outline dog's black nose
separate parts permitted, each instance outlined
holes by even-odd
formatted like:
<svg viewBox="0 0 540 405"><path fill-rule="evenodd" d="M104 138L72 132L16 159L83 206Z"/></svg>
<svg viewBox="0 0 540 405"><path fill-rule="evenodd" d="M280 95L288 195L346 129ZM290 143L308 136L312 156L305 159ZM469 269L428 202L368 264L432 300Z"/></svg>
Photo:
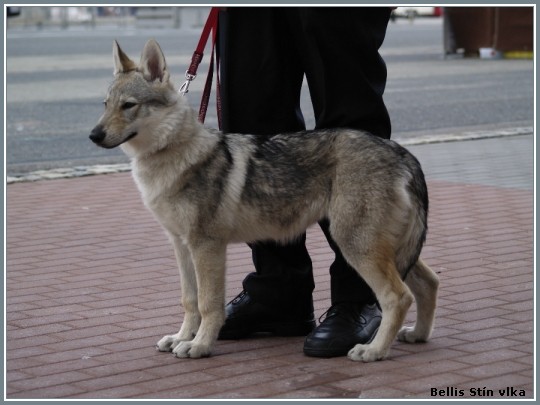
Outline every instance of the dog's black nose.
<svg viewBox="0 0 540 405"><path fill-rule="evenodd" d="M94 143L99 144L105 139L106 133L104 130L103 126L99 125L92 130L90 135L89 137Z"/></svg>

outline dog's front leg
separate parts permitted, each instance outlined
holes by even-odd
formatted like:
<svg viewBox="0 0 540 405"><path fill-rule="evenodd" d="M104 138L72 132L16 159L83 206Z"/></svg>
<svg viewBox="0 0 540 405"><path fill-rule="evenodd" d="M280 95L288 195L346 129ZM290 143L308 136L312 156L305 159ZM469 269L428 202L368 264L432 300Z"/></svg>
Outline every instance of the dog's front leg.
<svg viewBox="0 0 540 405"><path fill-rule="evenodd" d="M225 293L225 277L226 243L206 242L191 245L191 251L197 279L198 291L198 307L202 318L200 326L195 337L192 341L181 341L172 351L178 357L185 357L196 358L209 356L225 319L224 303Z"/></svg>
<svg viewBox="0 0 540 405"><path fill-rule="evenodd" d="M198 301L197 294L198 290L196 276L191 254L187 246L181 238L171 236L171 240L173 244L176 258L180 272L180 276L182 299L182 303L185 313L182 325L178 333L164 336L157 344L158 351L172 351L182 341L190 341L196 336L201 320L201 316L198 309Z"/></svg>

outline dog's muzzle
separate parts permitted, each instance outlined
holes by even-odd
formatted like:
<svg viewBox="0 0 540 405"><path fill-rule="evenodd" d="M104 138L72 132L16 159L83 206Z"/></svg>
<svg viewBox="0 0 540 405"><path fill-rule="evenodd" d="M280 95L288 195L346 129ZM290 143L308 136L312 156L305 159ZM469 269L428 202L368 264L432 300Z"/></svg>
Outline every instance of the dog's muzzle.
<svg viewBox="0 0 540 405"><path fill-rule="evenodd" d="M89 137L91 141L98 145L102 143L106 136L106 132L104 130L103 126L99 125L92 130L90 135Z"/></svg>
<svg viewBox="0 0 540 405"><path fill-rule="evenodd" d="M91 132L89 137L91 141L100 146L109 149L115 148L121 144L126 142L130 140L136 136L138 132L132 132L124 139L120 142L116 144L108 145L103 143L107 135L102 125L97 125Z"/></svg>

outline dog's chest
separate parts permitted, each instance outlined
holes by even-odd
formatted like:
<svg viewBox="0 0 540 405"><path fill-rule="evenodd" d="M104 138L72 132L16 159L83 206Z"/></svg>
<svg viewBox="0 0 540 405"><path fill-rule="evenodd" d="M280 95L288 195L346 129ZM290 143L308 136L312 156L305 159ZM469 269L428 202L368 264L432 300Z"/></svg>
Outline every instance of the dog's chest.
<svg viewBox="0 0 540 405"><path fill-rule="evenodd" d="M147 179L142 176L137 176L134 171L134 178L141 195L144 205L151 211L162 227L170 233L177 236L188 235L190 219L195 215L192 205L181 196L174 192L174 189L166 186L163 181Z"/></svg>

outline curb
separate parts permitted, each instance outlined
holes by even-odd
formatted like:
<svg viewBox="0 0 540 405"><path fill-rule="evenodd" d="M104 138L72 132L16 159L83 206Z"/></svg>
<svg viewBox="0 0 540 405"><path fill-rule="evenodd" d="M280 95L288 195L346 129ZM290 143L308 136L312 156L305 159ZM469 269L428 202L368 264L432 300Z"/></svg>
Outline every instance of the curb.
<svg viewBox="0 0 540 405"><path fill-rule="evenodd" d="M111 164L107 165L80 166L72 168L62 168L47 170L41 170L28 173L18 176L6 176L6 183L9 184L25 182L31 182L43 180L48 180L81 177L93 175L126 172L131 170L130 164Z"/></svg>
<svg viewBox="0 0 540 405"><path fill-rule="evenodd" d="M392 139L403 146L409 146L441 143L467 141L498 138L503 137L530 135L534 134L534 127L516 127L507 129L495 130L473 131L468 131L460 133L431 135L416 137L412 139L401 138L398 136Z"/></svg>
<svg viewBox="0 0 540 405"><path fill-rule="evenodd" d="M103 174L126 172L131 170L130 164L110 164L108 165L78 166L73 168L62 168L47 170L41 170L28 173L18 176L7 176L6 179L7 184L45 180L72 178ZM533 127L517 127L515 128L491 131L472 131L460 133L431 135L418 137L412 139L400 138L398 135L394 140L403 146L410 146L441 143L467 141L505 137L527 135L531 135L535 132Z"/></svg>

